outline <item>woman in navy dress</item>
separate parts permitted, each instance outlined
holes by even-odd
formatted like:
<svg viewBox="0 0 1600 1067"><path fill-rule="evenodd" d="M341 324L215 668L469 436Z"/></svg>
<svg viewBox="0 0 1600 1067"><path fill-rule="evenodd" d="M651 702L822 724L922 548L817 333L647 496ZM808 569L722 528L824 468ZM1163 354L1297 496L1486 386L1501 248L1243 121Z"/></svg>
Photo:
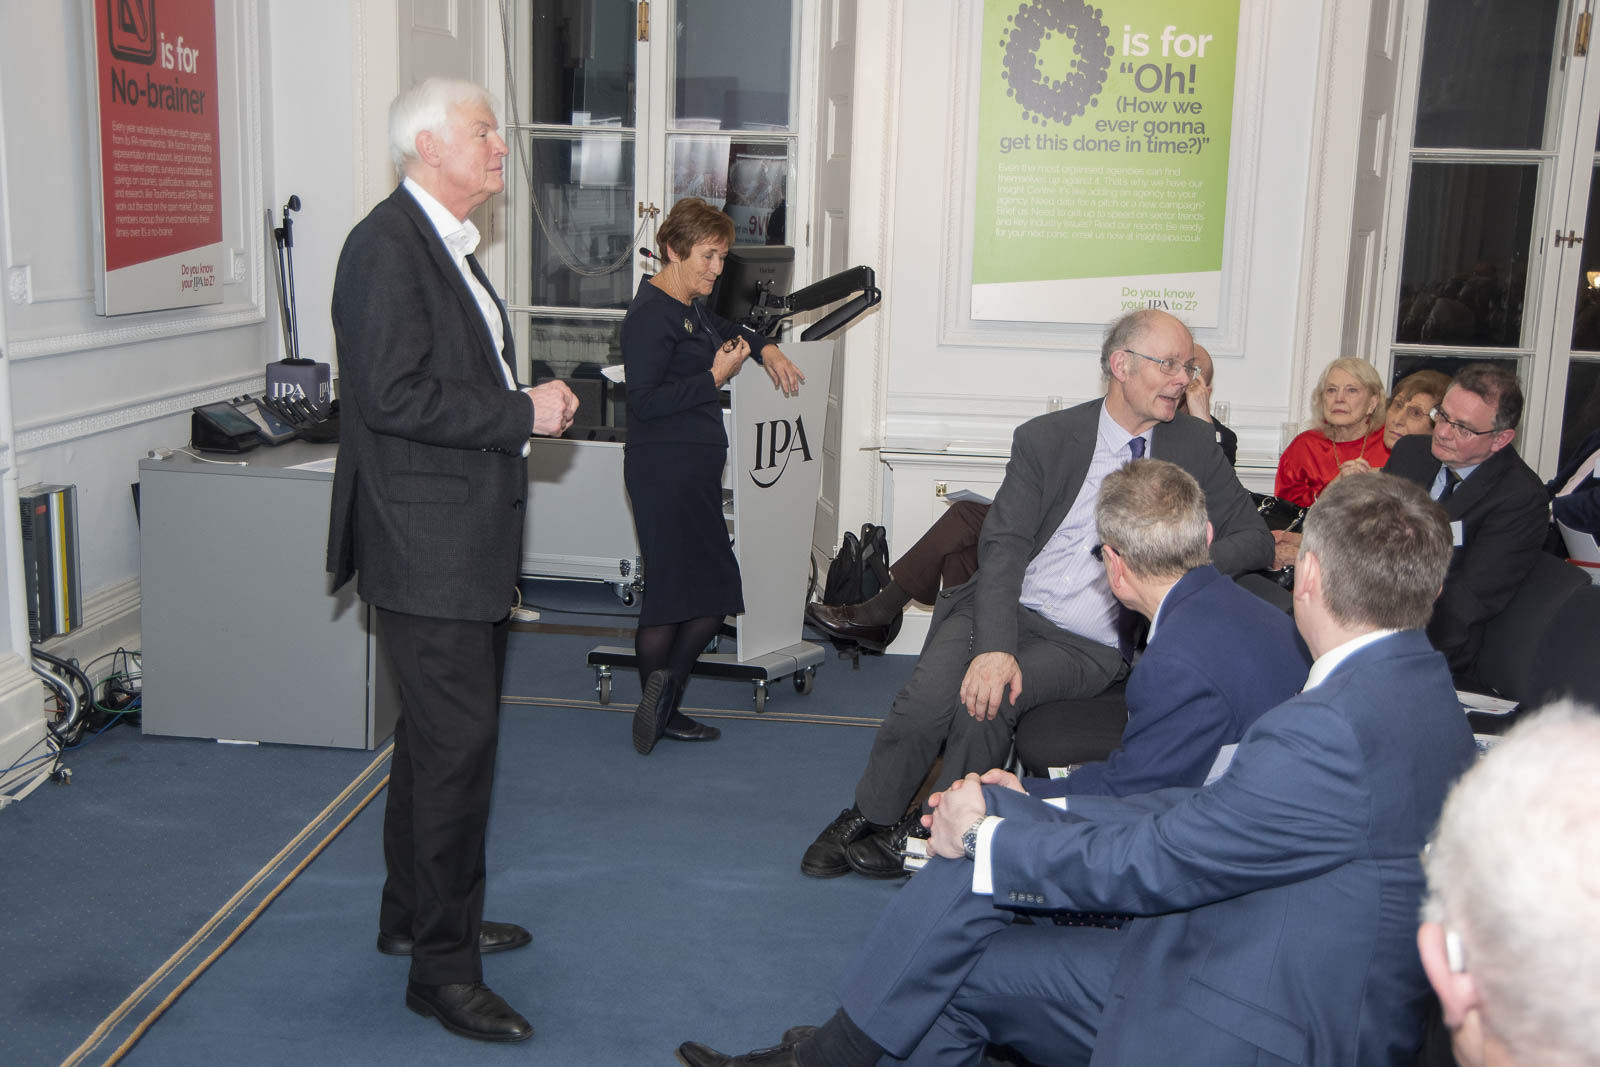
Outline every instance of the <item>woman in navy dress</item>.
<svg viewBox="0 0 1600 1067"><path fill-rule="evenodd" d="M643 691L632 729L635 750L647 755L661 737L686 741L714 741L721 732L684 716L677 708L695 660L719 630L724 616L743 612L742 588L724 517L721 486L727 446L719 393L753 353L777 388L792 396L804 377L771 341L748 328L738 327L695 302L711 292L735 233L731 218L700 199L678 200L657 233L658 255L668 265L642 282L622 324L621 344L626 374L627 432L624 471L644 567L646 589L634 643Z"/></svg>

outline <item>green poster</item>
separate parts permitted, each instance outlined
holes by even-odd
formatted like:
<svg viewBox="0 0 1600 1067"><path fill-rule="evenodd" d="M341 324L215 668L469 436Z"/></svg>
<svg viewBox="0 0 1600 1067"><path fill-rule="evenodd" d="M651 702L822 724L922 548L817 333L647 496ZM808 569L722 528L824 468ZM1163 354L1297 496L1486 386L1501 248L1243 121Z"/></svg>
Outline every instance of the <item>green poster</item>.
<svg viewBox="0 0 1600 1067"><path fill-rule="evenodd" d="M1165 307L1195 327L1217 324L1240 0L1105 0L1098 8L1075 0L984 0L973 265L972 318L1101 324L1132 307Z"/></svg>

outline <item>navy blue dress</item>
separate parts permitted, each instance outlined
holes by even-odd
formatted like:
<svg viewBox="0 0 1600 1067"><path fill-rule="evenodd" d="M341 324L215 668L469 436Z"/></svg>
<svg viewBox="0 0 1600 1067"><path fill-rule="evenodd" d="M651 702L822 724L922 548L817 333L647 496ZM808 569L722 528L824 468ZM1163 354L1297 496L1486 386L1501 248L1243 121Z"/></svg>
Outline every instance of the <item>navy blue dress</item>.
<svg viewBox="0 0 1600 1067"><path fill-rule="evenodd" d="M741 576L732 550L722 504L722 473L728 449L718 390L710 371L716 351L725 340L742 335L756 353L768 341L757 333L735 325L697 304L682 304L646 279L640 285L621 327L621 344L626 374L627 432L623 470L644 566L645 594L638 625L651 626L743 612Z"/></svg>

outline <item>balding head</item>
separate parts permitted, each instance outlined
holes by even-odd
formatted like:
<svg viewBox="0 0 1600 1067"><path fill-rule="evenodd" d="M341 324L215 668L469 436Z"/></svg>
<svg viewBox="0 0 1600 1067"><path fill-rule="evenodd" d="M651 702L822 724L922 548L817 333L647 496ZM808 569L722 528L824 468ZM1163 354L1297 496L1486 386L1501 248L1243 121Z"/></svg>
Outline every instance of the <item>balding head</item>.
<svg viewBox="0 0 1600 1067"><path fill-rule="evenodd" d="M1193 361L1199 367L1202 381L1208 388L1213 384L1214 366L1209 352L1197 342L1192 345Z"/></svg>

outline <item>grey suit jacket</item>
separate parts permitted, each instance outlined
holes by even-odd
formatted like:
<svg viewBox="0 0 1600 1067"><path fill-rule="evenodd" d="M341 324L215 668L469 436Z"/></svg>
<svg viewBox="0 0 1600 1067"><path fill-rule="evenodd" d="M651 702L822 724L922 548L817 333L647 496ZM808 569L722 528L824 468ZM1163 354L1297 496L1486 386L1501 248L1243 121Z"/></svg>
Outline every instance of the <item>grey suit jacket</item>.
<svg viewBox="0 0 1600 1067"><path fill-rule="evenodd" d="M327 563L337 588L358 572L358 593L367 603L406 614L472 621L496 621L508 612L519 567L527 477L522 451L533 427L529 397L508 388L494 361L500 359L476 301L420 204L401 186L353 229L341 252L334 285L332 315L340 369L341 439L330 514ZM511 327L505 323L505 361L515 369Z"/></svg>
<svg viewBox="0 0 1600 1067"><path fill-rule="evenodd" d="M978 572L969 584L976 599L975 652L1017 652L1017 608L1026 567L1050 539L1078 496L1092 458L1103 399L1025 421L1014 433L1010 462L980 534ZM1177 464L1196 478L1205 493L1210 521L1213 525L1212 562L1219 571L1232 575L1271 566L1273 544L1270 532L1216 442L1212 425L1181 413L1172 422L1159 424L1151 431L1151 456Z"/></svg>

